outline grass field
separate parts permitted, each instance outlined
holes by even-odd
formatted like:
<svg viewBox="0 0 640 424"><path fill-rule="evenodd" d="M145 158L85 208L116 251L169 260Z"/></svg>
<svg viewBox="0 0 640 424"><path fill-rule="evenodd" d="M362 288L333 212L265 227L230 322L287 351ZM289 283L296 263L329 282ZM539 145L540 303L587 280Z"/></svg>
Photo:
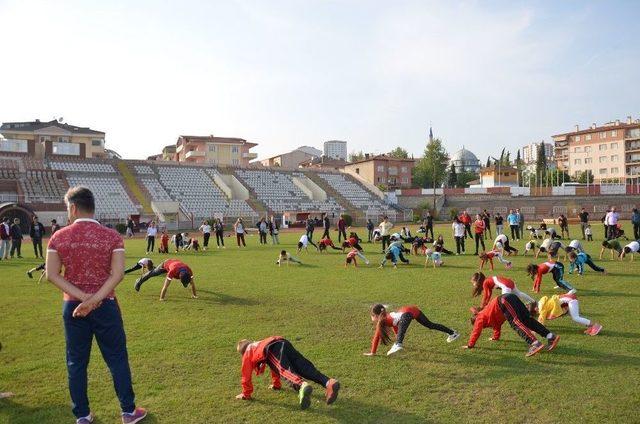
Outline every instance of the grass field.
<svg viewBox="0 0 640 424"><path fill-rule="evenodd" d="M150 279L137 294L132 287L137 274L126 276L117 293L123 311L137 403L151 411L147 423L324 422L381 423L470 422L531 422L542 423L639 422L640 404L640 262L598 261L610 274L602 277L587 269L585 276L567 275L568 279L578 290L583 315L604 324L600 336L588 337L568 317L549 322L549 328L563 337L556 351L525 359L526 345L505 323L502 342L487 342L490 330L484 332L474 351L461 350L470 333L469 307L480 302L470 298L470 276L478 264L475 256L446 257L443 269L423 268L422 258L410 257L411 265L377 270L380 245L364 244L365 252L374 264L369 267L343 269L343 254L311 252L298 255L307 265L278 268L274 263L280 247L294 251L299 233L282 234L283 246L259 246L257 237L248 237L248 248L239 251L227 238L228 249L214 249L202 254L184 253L178 255L194 269L200 298L194 301L179 283L171 285L166 303L158 301L162 278ZM49 283L38 285L25 277L25 270L38 263L31 258L0 263L0 340L4 347L0 355L0 391L13 391L16 397L0 401L0 423L73 423L67 387L60 293ZM269 392L269 374L254 378L255 392L252 402L233 399L239 392L240 357L235 351L235 343L242 338L259 339L276 333L286 337L323 372L343 382L339 400L331 407L324 404L323 389L316 385L311 409L299 412L293 391ZM412 324L405 342L405 352L386 358L384 345L376 357L365 357L373 331L367 308L377 301L395 306L418 304L430 318L462 332L460 340L447 345L444 335ZM119 423L119 409L108 372L95 344L90 369L90 399L98 423ZM506 271L498 262L496 272L515 279L521 289L531 293L532 282L522 271L531 258L516 257L513 269ZM143 240L126 241L128 265L144 255ZM540 295L554 294L553 283L546 276ZM449 225L438 228L447 238L447 247L454 248ZM586 244L587 251L597 258L600 241ZM154 261L160 262L164 256L153 254ZM28 245L24 256L32 256ZM525 242L512 243L519 249Z"/></svg>

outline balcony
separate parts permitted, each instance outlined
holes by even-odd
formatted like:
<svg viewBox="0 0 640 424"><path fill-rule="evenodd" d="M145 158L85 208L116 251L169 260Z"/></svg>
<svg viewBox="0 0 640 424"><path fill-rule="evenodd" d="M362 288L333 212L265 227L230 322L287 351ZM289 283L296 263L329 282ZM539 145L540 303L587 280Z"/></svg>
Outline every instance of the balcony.
<svg viewBox="0 0 640 424"><path fill-rule="evenodd" d="M185 159L189 160L190 159L203 158L206 156L206 152L202 151L192 150L193 151L188 151L185 156Z"/></svg>
<svg viewBox="0 0 640 424"><path fill-rule="evenodd" d="M246 153L242 153L242 158L245 159L252 160L257 158L258 157L257 153L248 152Z"/></svg>

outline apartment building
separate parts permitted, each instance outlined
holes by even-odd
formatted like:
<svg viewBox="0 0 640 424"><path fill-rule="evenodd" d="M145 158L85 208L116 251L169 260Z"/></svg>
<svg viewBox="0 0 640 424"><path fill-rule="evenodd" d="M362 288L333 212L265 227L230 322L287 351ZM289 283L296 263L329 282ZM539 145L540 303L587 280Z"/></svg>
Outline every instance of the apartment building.
<svg viewBox="0 0 640 424"><path fill-rule="evenodd" d="M176 145L176 152L174 156L174 161L191 163L206 164L225 166L248 166L250 160L256 159L257 155L249 150L258 145L240 138L216 137L212 135L208 136L191 136L183 135L178 138Z"/></svg>
<svg viewBox="0 0 640 424"><path fill-rule="evenodd" d="M384 186L389 189L404 188L410 188L412 185L412 171L415 166L415 159L403 159L382 155L371 156L366 154L365 159L360 161L349 163L344 166L344 171L362 177L368 182L377 186Z"/></svg>

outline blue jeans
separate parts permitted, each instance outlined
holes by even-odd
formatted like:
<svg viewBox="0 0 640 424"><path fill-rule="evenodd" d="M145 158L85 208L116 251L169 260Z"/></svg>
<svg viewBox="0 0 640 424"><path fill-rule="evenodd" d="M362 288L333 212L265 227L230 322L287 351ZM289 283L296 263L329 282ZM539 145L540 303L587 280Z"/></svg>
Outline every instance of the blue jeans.
<svg viewBox="0 0 640 424"><path fill-rule="evenodd" d="M98 346L111 373L115 390L120 402L122 411L130 413L135 410L135 397L133 391L126 344L126 338L119 307L116 300L104 300L101 306L90 313L86 318L73 318L72 314L74 310L81 302L75 301L65 301L63 305L63 318L66 342L66 356L69 388L72 402L72 411L77 418L89 415L90 411L87 393L87 368L89 361L93 338L95 336Z"/></svg>

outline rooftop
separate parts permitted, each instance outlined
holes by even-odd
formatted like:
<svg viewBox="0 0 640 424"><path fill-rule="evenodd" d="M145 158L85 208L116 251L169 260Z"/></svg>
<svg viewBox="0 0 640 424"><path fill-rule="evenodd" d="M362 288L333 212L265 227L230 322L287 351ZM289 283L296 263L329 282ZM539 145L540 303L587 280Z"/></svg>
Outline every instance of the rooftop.
<svg viewBox="0 0 640 424"><path fill-rule="evenodd" d="M1 125L0 130L8 131L32 132L49 127L55 127L77 134L85 134L100 135L105 136L104 132L93 130L87 127L81 127L60 122L58 120L44 121L44 122L37 119L35 121L17 122L6 122Z"/></svg>

